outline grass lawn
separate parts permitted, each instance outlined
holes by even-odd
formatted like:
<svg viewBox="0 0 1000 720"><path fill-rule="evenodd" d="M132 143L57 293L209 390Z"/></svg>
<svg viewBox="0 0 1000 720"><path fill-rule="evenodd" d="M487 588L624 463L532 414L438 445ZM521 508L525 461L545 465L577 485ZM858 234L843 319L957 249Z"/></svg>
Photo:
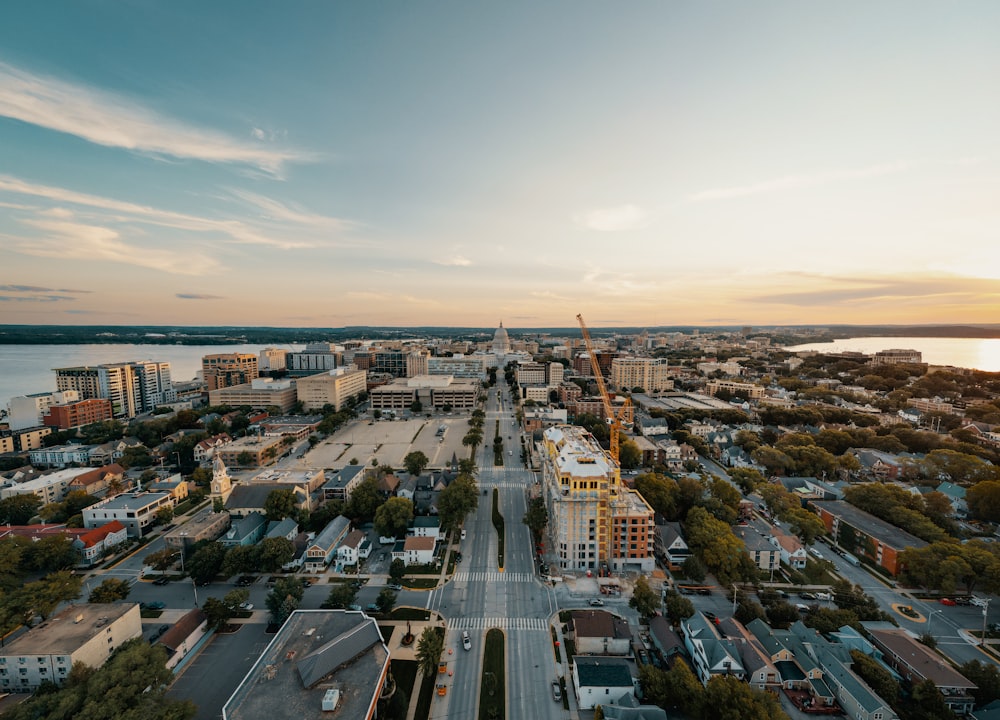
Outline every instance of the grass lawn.
<svg viewBox="0 0 1000 720"><path fill-rule="evenodd" d="M404 578L401 583L405 587L416 589L428 589L437 587L438 583L438 577L433 578Z"/></svg>
<svg viewBox="0 0 1000 720"><path fill-rule="evenodd" d="M389 618L392 620L410 620L425 621L430 619L430 612L425 609L409 607L403 607L395 609L391 612Z"/></svg>
<svg viewBox="0 0 1000 720"><path fill-rule="evenodd" d="M488 631L485 638L482 682L480 695L479 716L480 720L489 720L493 717L500 718L505 718L505 638L503 632L495 628Z"/></svg>
<svg viewBox="0 0 1000 720"><path fill-rule="evenodd" d="M140 610L140 617L148 619L159 618L162 614L164 610L156 610L144 608Z"/></svg>

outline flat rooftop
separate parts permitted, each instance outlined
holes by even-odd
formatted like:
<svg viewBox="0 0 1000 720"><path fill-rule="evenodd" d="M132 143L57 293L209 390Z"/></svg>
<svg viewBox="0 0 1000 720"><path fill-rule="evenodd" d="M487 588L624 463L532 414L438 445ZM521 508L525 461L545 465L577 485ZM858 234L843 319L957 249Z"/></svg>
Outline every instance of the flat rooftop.
<svg viewBox="0 0 1000 720"><path fill-rule="evenodd" d="M326 718L334 715L322 711L322 700L328 689L338 688L341 693L340 705L335 715L340 718L365 718L369 707L380 691L382 675L388 661L388 651L381 638L374 620L362 613L339 610L298 610L284 624L223 708L223 717L227 720L304 720ZM303 677L313 681L309 689L304 686Z"/></svg>
<svg viewBox="0 0 1000 720"><path fill-rule="evenodd" d="M657 408L668 411L687 409L713 410L718 409L733 409L729 403L710 396L696 393L675 392L653 396L642 394L636 394L635 399L638 404L645 408Z"/></svg>
<svg viewBox="0 0 1000 720"><path fill-rule="evenodd" d="M814 506L819 509L824 509L856 529L895 549L900 550L910 547L922 548L928 546L927 542L842 500L825 501L821 500L813 500Z"/></svg>
<svg viewBox="0 0 1000 720"><path fill-rule="evenodd" d="M544 430L544 437L558 447L556 461L560 475L568 473L573 477L607 477L615 469L606 453L586 430L579 426L559 425Z"/></svg>
<svg viewBox="0 0 1000 720"><path fill-rule="evenodd" d="M48 655L69 655L109 625L131 611L138 613L138 603L120 603L98 604L82 604L72 606L52 617L5 645L0 651L0 655L9 656Z"/></svg>
<svg viewBox="0 0 1000 720"><path fill-rule="evenodd" d="M97 506L90 506L90 508L97 510L106 510L137 509L158 501L162 499L171 497L170 493L124 493L111 498L104 503Z"/></svg>

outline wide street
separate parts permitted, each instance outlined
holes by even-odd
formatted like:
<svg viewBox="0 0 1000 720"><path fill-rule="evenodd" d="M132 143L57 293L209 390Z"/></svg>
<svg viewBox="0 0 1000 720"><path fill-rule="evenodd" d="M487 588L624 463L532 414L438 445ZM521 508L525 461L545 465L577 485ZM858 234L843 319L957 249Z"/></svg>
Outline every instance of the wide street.
<svg viewBox="0 0 1000 720"><path fill-rule="evenodd" d="M498 403L496 391L490 390L484 426L484 443L477 456L479 487L487 493L480 495L479 509L466 520L467 539L462 542L463 560L451 581L428 595L425 606L442 614L447 620L446 659L454 673L448 698L436 699L431 710L431 718L470 718L477 717L484 638L488 628L500 628L506 634L507 690L507 717L568 718L569 712L551 698L550 684L561 673L555 661L548 621L557 610L555 592L537 576L529 528L521 522L527 507L528 490L536 481L535 474L525 469L520 458L520 434L507 388L501 387L502 403ZM492 522L492 488L499 488L499 508L505 519L505 565L502 573L497 566L497 537ZM492 442L497 419L504 444L503 467L494 467ZM473 644L471 651L462 651L461 632L468 631Z"/></svg>

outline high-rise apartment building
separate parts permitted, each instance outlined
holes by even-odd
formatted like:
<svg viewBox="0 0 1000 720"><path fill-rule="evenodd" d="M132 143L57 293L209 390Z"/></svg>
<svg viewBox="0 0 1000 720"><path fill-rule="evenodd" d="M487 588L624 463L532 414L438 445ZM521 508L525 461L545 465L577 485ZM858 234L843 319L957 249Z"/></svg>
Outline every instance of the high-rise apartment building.
<svg viewBox="0 0 1000 720"><path fill-rule="evenodd" d="M57 388L61 391L77 391L81 399L106 399L111 401L114 417L132 418L141 413L150 411L161 404L176 401L176 393L172 384L169 362L136 361L92 366L83 366L55 369Z"/></svg>
<svg viewBox="0 0 1000 720"><path fill-rule="evenodd" d="M52 405L75 402L80 399L80 393L75 390L64 390L66 391L38 393L10 398L8 422L10 430L19 430L42 425L44 415Z"/></svg>
<svg viewBox="0 0 1000 720"><path fill-rule="evenodd" d="M202 358L203 377L209 391L250 383L259 376L257 355L249 353L227 353L207 355Z"/></svg>
<svg viewBox="0 0 1000 720"><path fill-rule="evenodd" d="M656 392L673 389L673 381L670 376L669 365L665 359L655 358L620 357L612 360L611 365L611 384L613 388L627 391L637 387L641 388L646 392Z"/></svg>
<svg viewBox="0 0 1000 720"><path fill-rule="evenodd" d="M654 530L653 511L640 494L621 485L618 465L605 452L590 433L578 426L556 425L543 432L542 491L550 519L549 526L561 568L571 570L652 570L654 561L652 549Z"/></svg>
<svg viewBox="0 0 1000 720"><path fill-rule="evenodd" d="M259 360L258 365L259 371L274 371L286 369L286 357L289 351L284 349L274 348L270 347L262 350L259 354Z"/></svg>

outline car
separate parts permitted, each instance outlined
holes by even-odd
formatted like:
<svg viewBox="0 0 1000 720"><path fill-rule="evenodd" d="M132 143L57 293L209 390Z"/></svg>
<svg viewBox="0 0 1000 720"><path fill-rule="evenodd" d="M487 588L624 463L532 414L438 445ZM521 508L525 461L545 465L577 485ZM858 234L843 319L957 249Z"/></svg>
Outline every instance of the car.
<svg viewBox="0 0 1000 720"><path fill-rule="evenodd" d="M708 588L699 588L697 591L699 595L706 596L712 595L711 594L711 590Z"/></svg>
<svg viewBox="0 0 1000 720"><path fill-rule="evenodd" d="M211 584L211 580L204 580L197 582L197 586L200 587L205 587L210 585Z"/></svg>
<svg viewBox="0 0 1000 720"><path fill-rule="evenodd" d="M401 591L404 587L400 584L396 583L392 584L389 584L388 587L393 590L397 591Z"/></svg>
<svg viewBox="0 0 1000 720"><path fill-rule="evenodd" d="M553 680L551 684L553 699L558 702L562 700L562 694L560 684L557 680Z"/></svg>
<svg viewBox="0 0 1000 720"><path fill-rule="evenodd" d="M170 625L166 624L164 624L160 626L159 627L156 634L161 635L165 633L170 629Z"/></svg>
<svg viewBox="0 0 1000 720"><path fill-rule="evenodd" d="M164 577L159 577L153 581L152 585L162 586L167 584L170 582L168 578Z"/></svg>
<svg viewBox="0 0 1000 720"><path fill-rule="evenodd" d="M954 598L956 605L967 606L972 605L971 598L967 597L959 597Z"/></svg>
<svg viewBox="0 0 1000 720"><path fill-rule="evenodd" d="M361 611L361 606L357 604L350 604L348 607L349 610L354 611Z"/></svg>
<svg viewBox="0 0 1000 720"><path fill-rule="evenodd" d="M462 631L462 639L463 649L467 651L471 650L471 640L468 631Z"/></svg>
<svg viewBox="0 0 1000 720"><path fill-rule="evenodd" d="M950 606L954 606L958 604L953 600L949 598L941 598L939 602L943 605Z"/></svg>
<svg viewBox="0 0 1000 720"><path fill-rule="evenodd" d="M798 594L801 599L810 600L816 600L816 595L812 593L808 592L801 592Z"/></svg>
<svg viewBox="0 0 1000 720"><path fill-rule="evenodd" d="M366 605L366 610L375 612L379 611L379 606L375 603L370 603Z"/></svg>
<svg viewBox="0 0 1000 720"><path fill-rule="evenodd" d="M161 610L166 607L165 603L161 601L156 601L147 603L147 608L153 610Z"/></svg>
<svg viewBox="0 0 1000 720"><path fill-rule="evenodd" d="M244 602L239 605L239 609L246 611L250 611L253 610L253 604L249 602Z"/></svg>
<svg viewBox="0 0 1000 720"><path fill-rule="evenodd" d="M703 611L702 614L711 622L717 625L721 622L719 619L714 613L707 611Z"/></svg>
<svg viewBox="0 0 1000 720"><path fill-rule="evenodd" d="M589 605L591 606L598 607L604 606L604 601L598 598L594 598L589 601Z"/></svg>

